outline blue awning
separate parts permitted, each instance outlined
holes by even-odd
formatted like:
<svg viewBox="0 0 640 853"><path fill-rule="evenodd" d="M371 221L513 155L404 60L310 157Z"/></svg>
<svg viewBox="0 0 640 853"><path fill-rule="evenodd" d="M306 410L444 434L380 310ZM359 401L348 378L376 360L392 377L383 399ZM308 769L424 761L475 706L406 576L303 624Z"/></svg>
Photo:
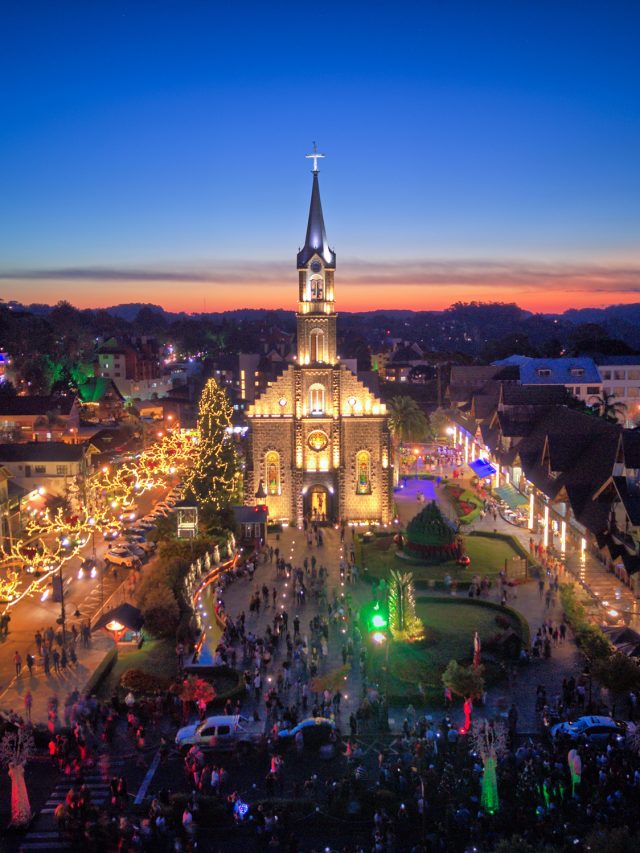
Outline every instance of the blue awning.
<svg viewBox="0 0 640 853"><path fill-rule="evenodd" d="M469 463L469 466L480 479L490 477L496 473L495 467L485 458L480 458Z"/></svg>

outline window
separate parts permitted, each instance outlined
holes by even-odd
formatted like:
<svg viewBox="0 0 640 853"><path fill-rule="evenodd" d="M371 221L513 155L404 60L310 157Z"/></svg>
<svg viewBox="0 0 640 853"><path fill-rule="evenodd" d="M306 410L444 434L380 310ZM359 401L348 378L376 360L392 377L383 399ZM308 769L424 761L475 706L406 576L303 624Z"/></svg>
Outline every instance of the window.
<svg viewBox="0 0 640 853"><path fill-rule="evenodd" d="M270 495L276 495L280 494L280 457L278 452L274 451L266 452L265 461L267 492Z"/></svg>
<svg viewBox="0 0 640 853"><path fill-rule="evenodd" d="M218 732L217 732L219 736L228 735L230 734L230 730L231 730L229 725L222 725L218 726Z"/></svg>
<svg viewBox="0 0 640 853"><path fill-rule="evenodd" d="M607 371L602 371L602 376L603 380L610 380L611 378L611 371Z"/></svg>
<svg viewBox="0 0 640 853"><path fill-rule="evenodd" d="M600 388L597 386L587 386L587 394L590 395L596 395L600 393Z"/></svg>
<svg viewBox="0 0 640 853"><path fill-rule="evenodd" d="M56 475L59 476L66 476L68 472L67 467L66 465L57 465L56 468Z"/></svg>
<svg viewBox="0 0 640 853"><path fill-rule="evenodd" d="M370 456L369 452L365 450L361 450L356 455L356 493L362 495L371 493L370 464Z"/></svg>
<svg viewBox="0 0 640 853"><path fill-rule="evenodd" d="M310 362L324 362L324 333L318 329L313 329L310 334Z"/></svg>
<svg viewBox="0 0 640 853"><path fill-rule="evenodd" d="M635 398L639 396L639 389L636 387L632 386L627 388L627 397L631 397Z"/></svg>
<svg viewBox="0 0 640 853"><path fill-rule="evenodd" d="M323 279L318 276L311 279L311 299L314 301L322 301L324 297Z"/></svg>
<svg viewBox="0 0 640 853"><path fill-rule="evenodd" d="M636 370L629 370L627 376L628 380L632 380L635 381L640 380L640 371Z"/></svg>
<svg viewBox="0 0 640 853"><path fill-rule="evenodd" d="M626 371L624 370L614 370L613 373L613 379L617 381L624 381L626 377Z"/></svg>
<svg viewBox="0 0 640 853"><path fill-rule="evenodd" d="M34 475L42 474L46 474L46 466L44 465L34 465L33 467L33 471Z"/></svg>
<svg viewBox="0 0 640 853"><path fill-rule="evenodd" d="M548 368L539 368L535 371L539 377L547 377L551 376L551 370Z"/></svg>
<svg viewBox="0 0 640 853"><path fill-rule="evenodd" d="M570 369L570 373L572 376L579 377L584 375L584 369L579 367L575 367Z"/></svg>
<svg viewBox="0 0 640 853"><path fill-rule="evenodd" d="M325 389L323 385L315 382L309 389L309 410L310 414L324 414L325 410Z"/></svg>

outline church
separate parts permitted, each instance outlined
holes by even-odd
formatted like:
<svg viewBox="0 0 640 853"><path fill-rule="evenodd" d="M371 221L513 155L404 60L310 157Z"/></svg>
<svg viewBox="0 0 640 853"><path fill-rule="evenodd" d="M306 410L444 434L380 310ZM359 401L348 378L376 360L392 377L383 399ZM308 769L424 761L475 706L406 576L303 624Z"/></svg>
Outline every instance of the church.
<svg viewBox="0 0 640 853"><path fill-rule="evenodd" d="M267 505L270 521L302 524L304 518L327 523L390 523L393 511L392 466L386 407L346 365L341 364L337 349L334 279L337 257L328 244L320 197L317 161L322 155L314 153L310 207L305 242L298 254L297 354L286 370L248 409L249 435L245 485L246 503Z"/></svg>

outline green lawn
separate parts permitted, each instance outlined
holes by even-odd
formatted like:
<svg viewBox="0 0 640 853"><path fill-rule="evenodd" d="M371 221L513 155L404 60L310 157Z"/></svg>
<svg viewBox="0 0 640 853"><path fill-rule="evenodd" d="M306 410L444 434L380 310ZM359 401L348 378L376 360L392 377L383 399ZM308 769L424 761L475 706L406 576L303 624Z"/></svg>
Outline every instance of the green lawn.
<svg viewBox="0 0 640 853"><path fill-rule="evenodd" d="M389 693L397 697L414 695L419 681L428 693L442 694L441 675L451 658L461 663L471 664L474 632L478 631L484 648L488 645L490 640L504 631L495 623L500 611L464 599L458 600L454 598L438 599L418 598L416 610L427 629L427 644L414 646L404 643L392 643L389 653ZM495 680L497 668L493 665L487 667L485 674L489 681ZM507 611L502 614L508 616L515 631L520 633L520 625Z"/></svg>
<svg viewBox="0 0 640 853"><path fill-rule="evenodd" d="M465 552L471 559L471 565L465 568L452 561L436 565L419 565L401 559L395 556L396 547L390 539L379 539L362 545L362 567L368 568L368 575L375 578L386 577L391 568L404 568L408 571L412 571L416 581L434 581L439 584L443 581L445 574L449 574L461 584L468 584L474 575L487 576L493 581L504 567L505 560L518 556L509 543L502 540L477 536L464 536ZM366 577L367 573L363 571L362 576Z"/></svg>
<svg viewBox="0 0 640 853"><path fill-rule="evenodd" d="M118 685L121 676L127 669L139 669L143 671L173 679L177 670L177 661L175 651L175 642L165 639L146 639L141 649L124 650L120 647L118 651L118 659L115 665L101 686L99 692L101 697L108 698Z"/></svg>

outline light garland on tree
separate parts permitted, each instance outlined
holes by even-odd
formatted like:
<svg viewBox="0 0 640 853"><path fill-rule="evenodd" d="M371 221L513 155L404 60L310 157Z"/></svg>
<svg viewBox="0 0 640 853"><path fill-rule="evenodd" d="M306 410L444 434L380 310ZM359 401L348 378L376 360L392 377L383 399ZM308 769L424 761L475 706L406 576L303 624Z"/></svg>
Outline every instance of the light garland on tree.
<svg viewBox="0 0 640 853"><path fill-rule="evenodd" d="M201 503L210 505L218 511L228 505L237 488L238 472L238 460L231 433L231 420L233 410L226 393L214 379L210 379L204 387L199 403L198 429L199 437L192 466L187 475L185 483L186 491L190 493Z"/></svg>

